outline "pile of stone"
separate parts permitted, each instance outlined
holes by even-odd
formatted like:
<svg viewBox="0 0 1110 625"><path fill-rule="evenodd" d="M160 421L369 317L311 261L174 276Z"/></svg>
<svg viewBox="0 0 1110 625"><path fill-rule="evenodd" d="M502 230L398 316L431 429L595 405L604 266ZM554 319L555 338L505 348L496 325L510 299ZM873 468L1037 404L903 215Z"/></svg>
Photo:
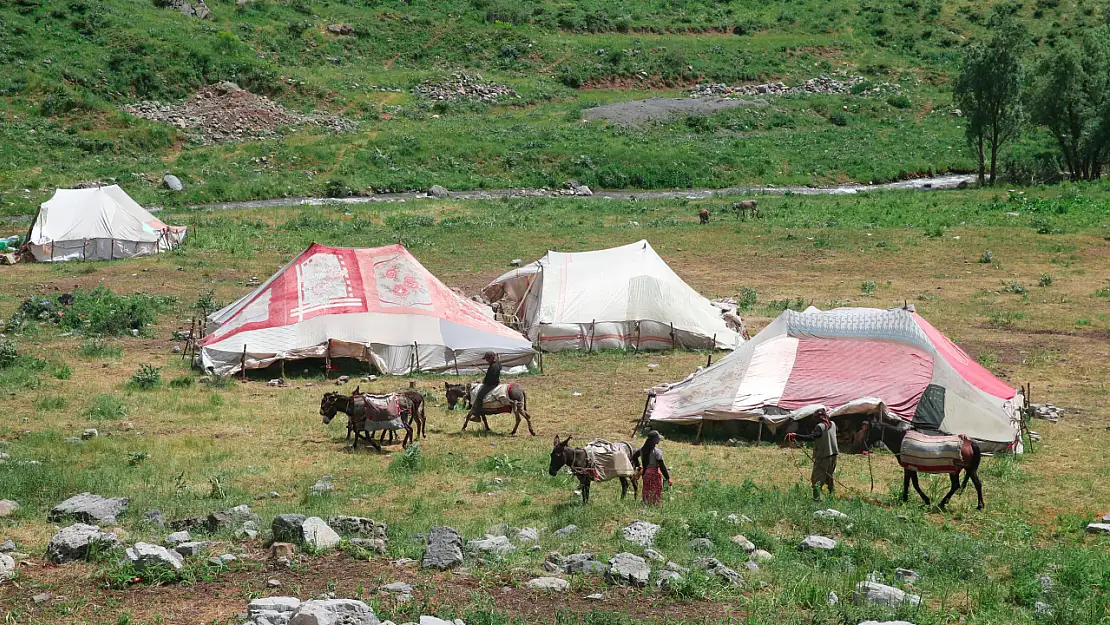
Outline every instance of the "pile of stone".
<svg viewBox="0 0 1110 625"><path fill-rule="evenodd" d="M692 97L735 97L791 95L843 95L852 93L852 88L867 82L866 78L860 76L836 78L823 75L810 79L799 85L791 87L782 82L767 83L733 86L717 83L700 83L687 93ZM900 85L888 83L879 83L870 86L857 95L867 96L893 92L900 93L901 89Z"/></svg>
<svg viewBox="0 0 1110 625"><path fill-rule="evenodd" d="M350 599L317 599L302 601L295 597L268 597L253 600L248 604L246 625L380 625L381 622L371 607L361 601Z"/></svg>
<svg viewBox="0 0 1110 625"><path fill-rule="evenodd" d="M204 0L195 0L191 1L181 0L168 0L164 2L156 2L156 6L162 6L169 9L175 10L188 17L193 17L197 19L208 20L212 19L210 11Z"/></svg>
<svg viewBox="0 0 1110 625"><path fill-rule="evenodd" d="M466 101L489 103L496 103L509 98L519 99L519 95L514 90L507 86L484 81L481 75L472 75L464 73L454 73L448 78L440 81L430 80L422 83L413 88L414 95L425 100L457 102Z"/></svg>
<svg viewBox="0 0 1110 625"><path fill-rule="evenodd" d="M155 101L146 101L122 107L125 112L144 119L165 123L191 131L191 139L202 144L245 141L272 137L280 128L299 125L314 125L335 132L353 132L356 128L354 122L319 111L304 115L286 109L268 98L251 93L230 82L222 82L202 89L182 104L166 104Z"/></svg>
<svg viewBox="0 0 1110 625"><path fill-rule="evenodd" d="M1031 409L1033 418L1044 419L1055 424L1063 414L1063 409L1057 407L1050 403L1043 404L1032 404Z"/></svg>

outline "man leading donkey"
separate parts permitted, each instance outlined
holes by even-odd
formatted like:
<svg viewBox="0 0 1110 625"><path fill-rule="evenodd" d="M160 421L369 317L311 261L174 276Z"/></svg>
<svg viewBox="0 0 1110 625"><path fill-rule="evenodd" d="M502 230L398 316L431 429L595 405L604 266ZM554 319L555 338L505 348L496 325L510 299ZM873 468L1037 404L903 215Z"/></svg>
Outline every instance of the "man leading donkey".
<svg viewBox="0 0 1110 625"><path fill-rule="evenodd" d="M813 466L811 475L812 491L814 501L820 501L820 486L826 486L830 496L835 496L835 486L834 475L836 468L838 455L837 432L837 426L829 419L826 409L822 408L813 414L817 422L813 431L809 434L788 433L786 437L788 442L792 444L795 440L808 441L813 441Z"/></svg>

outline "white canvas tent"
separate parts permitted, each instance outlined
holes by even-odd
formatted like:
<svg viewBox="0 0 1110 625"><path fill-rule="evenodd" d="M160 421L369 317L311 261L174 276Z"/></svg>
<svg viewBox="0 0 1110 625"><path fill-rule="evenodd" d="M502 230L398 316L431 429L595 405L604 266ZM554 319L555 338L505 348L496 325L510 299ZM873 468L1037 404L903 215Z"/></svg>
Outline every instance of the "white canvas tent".
<svg viewBox="0 0 1110 625"><path fill-rule="evenodd" d="M539 260L503 275L486 286L482 293L490 302L501 302L503 309L518 319L526 335L544 351L607 349L669 349L673 347L734 349L743 343L742 322L731 312L727 322L725 311L699 294L674 273L645 239L632 244L608 249L577 253L549 252Z"/></svg>
<svg viewBox="0 0 1110 625"><path fill-rule="evenodd" d="M693 424L703 420L754 420L774 428L810 414L818 405L827 408L833 416L879 412L885 419L902 420L922 429L969 436L980 441L985 451L1020 450L1020 410L1024 401L1021 392L998 379L909 307L892 309L846 308L824 311L811 307L803 312L785 311L745 345L703 371L679 383L658 388L649 419L659 423Z"/></svg>
<svg viewBox="0 0 1110 625"><path fill-rule="evenodd" d="M472 368L481 364L484 352L494 351L506 367L530 363L534 354L530 342L517 332L495 321L488 307L456 294L426 269L401 245L367 249L337 248L314 244L248 295L210 316L207 336L201 342L200 358L203 369L223 375L266 366L278 361L308 358L353 358L372 363L380 372L392 374Z"/></svg>
<svg viewBox="0 0 1110 625"><path fill-rule="evenodd" d="M186 227L168 226L146 211L117 185L85 189L58 189L52 198L40 206L28 237L29 247L35 259L41 262L54 262L74 260L111 260L153 254L169 250L181 243L186 233Z"/></svg>

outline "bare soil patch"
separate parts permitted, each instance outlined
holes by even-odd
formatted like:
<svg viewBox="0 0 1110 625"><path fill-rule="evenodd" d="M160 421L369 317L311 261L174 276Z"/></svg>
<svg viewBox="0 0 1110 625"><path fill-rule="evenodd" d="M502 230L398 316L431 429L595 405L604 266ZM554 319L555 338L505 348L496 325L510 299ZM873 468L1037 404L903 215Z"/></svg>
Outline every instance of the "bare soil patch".
<svg viewBox="0 0 1110 625"><path fill-rule="evenodd" d="M603 120L622 125L634 125L654 121L660 121L683 115L707 115L723 110L740 107L764 107L769 104L764 100L741 100L718 98L649 98L600 106L583 111L583 118L587 120Z"/></svg>

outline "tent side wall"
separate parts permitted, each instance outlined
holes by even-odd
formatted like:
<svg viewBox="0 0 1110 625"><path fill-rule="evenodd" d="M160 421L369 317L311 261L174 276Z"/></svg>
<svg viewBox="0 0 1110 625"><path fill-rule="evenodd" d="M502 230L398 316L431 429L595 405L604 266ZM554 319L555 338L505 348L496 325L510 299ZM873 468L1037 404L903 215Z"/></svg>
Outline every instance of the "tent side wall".
<svg viewBox="0 0 1110 625"><path fill-rule="evenodd" d="M156 254L165 251L169 251L181 243L184 238L185 232L168 232L164 237L152 242L100 238L94 239L57 241L41 244L30 244L30 250L38 262L60 262L78 260L108 260L123 259Z"/></svg>

